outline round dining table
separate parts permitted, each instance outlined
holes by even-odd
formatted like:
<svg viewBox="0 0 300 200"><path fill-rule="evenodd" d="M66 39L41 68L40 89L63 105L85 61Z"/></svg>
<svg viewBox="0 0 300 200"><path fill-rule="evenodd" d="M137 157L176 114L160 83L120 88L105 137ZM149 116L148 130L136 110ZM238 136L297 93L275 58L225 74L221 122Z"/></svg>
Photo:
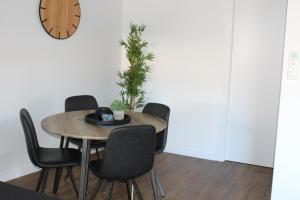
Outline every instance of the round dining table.
<svg viewBox="0 0 300 200"><path fill-rule="evenodd" d="M85 110L83 111L78 111L66 112L53 115L46 118L42 120L41 125L44 130L49 133L64 137L81 139L83 140L82 149L81 168L80 175L79 198L81 200L85 199L86 196L87 186L88 169L90 152L90 144L92 140L99 140L103 141L107 140L111 132L115 128L124 126L141 125L152 125L156 128L156 132L159 133L163 131L167 127L167 123L162 119L156 116L138 112L127 112L126 114L130 115L131 119L130 123L124 125L114 126L105 126L93 125L85 122L85 117L87 114L94 113L96 110ZM62 149L62 142L61 147Z"/></svg>

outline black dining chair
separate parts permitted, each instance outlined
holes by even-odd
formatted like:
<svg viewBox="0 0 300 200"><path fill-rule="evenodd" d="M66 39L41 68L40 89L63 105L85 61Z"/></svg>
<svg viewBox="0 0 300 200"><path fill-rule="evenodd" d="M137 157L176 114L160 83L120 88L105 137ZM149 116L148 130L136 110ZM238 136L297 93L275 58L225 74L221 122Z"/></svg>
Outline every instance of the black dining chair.
<svg viewBox="0 0 300 200"><path fill-rule="evenodd" d="M90 95L80 95L78 96L74 96L68 97L65 101L65 112L77 111L84 110L94 110L98 108L98 104L96 98ZM53 190L53 193L56 193L58 189L62 172L62 169L57 169L55 175ZM96 153L98 160L99 158L99 148L103 148L105 145L105 141L92 141L91 144L91 149L96 149ZM67 138L66 141L65 147L67 148L68 147L70 142L73 144L77 145L79 150L82 148L82 142L84 142L80 139L71 138ZM60 147L62 148L63 146L64 141L64 137L61 137ZM68 176L68 174L67 174L65 180Z"/></svg>
<svg viewBox="0 0 300 200"><path fill-rule="evenodd" d="M155 153L158 154L162 153L164 150L166 146L168 133L168 128L170 112L170 108L167 106L163 104L155 103L147 103L142 112L144 113L153 115L159 117L164 120L166 121L167 125L166 129L165 129L161 132L156 134L156 142ZM159 189L160 193L162 197L165 197L166 195L165 191L163 187L155 170L154 168L153 170L155 177L155 179Z"/></svg>
<svg viewBox="0 0 300 200"><path fill-rule="evenodd" d="M42 169L36 187L35 191L38 192L44 193L47 182L48 173L49 169L58 168L66 168L69 175L71 179L72 184L76 194L78 197L78 191L73 174L71 170L71 167L80 165L81 161L81 152L76 149L65 148L67 149L59 148L48 148L40 147L33 122L31 117L28 111L24 107L20 112L20 117L25 137L27 148L28 153L31 161L34 165Z"/></svg>
<svg viewBox="0 0 300 200"><path fill-rule="evenodd" d="M134 178L136 178L148 173L152 170L154 162L155 146L155 127L150 125L141 125L137 126L133 126L123 127L112 130L112 131L108 138L106 146L104 150L104 155L103 159L91 161L89 167L93 174L99 178L96 187L91 196L91 199L95 199L98 191L103 189L105 183L110 183L109 198L110 200L111 198L114 182L126 183L127 193L129 199L131 199L131 195L134 191L130 191L130 181L131 181L139 198L142 199L142 194ZM153 184L154 177L151 180Z"/></svg>
<svg viewBox="0 0 300 200"><path fill-rule="evenodd" d="M58 198L49 196L49 195L39 193L13 185L7 183L1 182L0 183L0 191L1 199L6 200L59 200Z"/></svg>
<svg viewBox="0 0 300 200"><path fill-rule="evenodd" d="M81 96L76 96L68 97L65 101L65 112L77 111L82 110L95 110L98 108L98 104L96 98L90 95L79 95ZM98 141L94 140L96 141L91 141L91 149L96 149L96 153L98 160L99 158L99 149L105 147L105 141ZM70 142L78 146L78 149L81 149L83 140L79 139L71 138L67 138L66 145L67 148Z"/></svg>

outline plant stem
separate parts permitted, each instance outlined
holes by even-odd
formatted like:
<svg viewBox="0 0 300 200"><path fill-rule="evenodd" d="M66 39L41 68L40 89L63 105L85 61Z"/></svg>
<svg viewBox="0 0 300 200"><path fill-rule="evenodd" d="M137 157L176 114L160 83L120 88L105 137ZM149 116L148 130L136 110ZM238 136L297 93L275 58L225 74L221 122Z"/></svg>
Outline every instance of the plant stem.
<svg viewBox="0 0 300 200"><path fill-rule="evenodd" d="M134 110L135 101L135 97L132 97L131 95L130 99L129 108L131 111Z"/></svg>

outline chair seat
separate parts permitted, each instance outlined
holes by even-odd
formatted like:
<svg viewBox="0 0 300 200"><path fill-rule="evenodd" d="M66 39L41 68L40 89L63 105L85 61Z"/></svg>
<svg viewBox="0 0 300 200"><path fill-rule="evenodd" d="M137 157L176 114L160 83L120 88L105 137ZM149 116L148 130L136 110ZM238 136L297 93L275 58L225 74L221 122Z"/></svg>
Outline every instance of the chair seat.
<svg viewBox="0 0 300 200"><path fill-rule="evenodd" d="M105 147L106 141L92 140L91 143L91 148L101 148ZM69 138L68 138L70 142L78 146L82 146L83 141L81 139Z"/></svg>
<svg viewBox="0 0 300 200"><path fill-rule="evenodd" d="M104 172L103 172L102 168L103 164L102 165L103 161L102 159L98 159L96 160L90 161L89 165L89 169L91 170L94 175L102 179L107 179L109 181L122 181L130 179L125 172L120 172L120 174L118 175L116 174L108 174ZM118 166L114 166L117 168L118 168ZM135 177L130 177L133 178L137 178ZM120 175L121 173L122 175L121 177Z"/></svg>
<svg viewBox="0 0 300 200"><path fill-rule="evenodd" d="M65 149L55 148L39 148L38 151L38 158L40 167L45 168L49 168L53 167L55 168L60 167L64 167L80 165L81 163L81 151L74 149L69 148Z"/></svg>
<svg viewBox="0 0 300 200"><path fill-rule="evenodd" d="M109 181L124 181L142 176L145 173L136 174L133 176L131 175L132 173L133 172L127 171L126 172L118 169L118 165L115 165L111 167L114 168L115 173L110 173L110 171L104 171L103 168L103 159L96 159L98 160L94 160L90 161L89 165L89 169L91 170L94 175L102 179L105 179Z"/></svg>

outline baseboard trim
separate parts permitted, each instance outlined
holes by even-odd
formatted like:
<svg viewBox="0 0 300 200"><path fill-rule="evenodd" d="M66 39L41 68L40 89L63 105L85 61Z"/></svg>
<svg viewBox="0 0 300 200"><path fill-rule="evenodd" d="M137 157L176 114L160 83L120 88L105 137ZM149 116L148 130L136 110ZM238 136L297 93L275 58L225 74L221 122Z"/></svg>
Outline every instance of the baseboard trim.
<svg viewBox="0 0 300 200"><path fill-rule="evenodd" d="M167 146L165 150L165 152L170 153L187 156L191 157L204 159L217 161L224 162L224 160L220 158L220 156L216 153L217 154L211 153L203 152L197 149L190 148L184 147Z"/></svg>
<svg viewBox="0 0 300 200"><path fill-rule="evenodd" d="M220 158L217 154L209 153L200 151L197 149L183 147L167 146L165 152L180 155L198 158L223 162L224 160ZM13 169L0 173L0 180L3 181L8 181L17 178L39 171L40 169L35 167L31 164L29 165L18 168ZM91 153L93 154L95 152L94 149Z"/></svg>
<svg viewBox="0 0 300 200"><path fill-rule="evenodd" d="M0 181L7 182L5 181L9 181L13 179L19 178L38 171L42 169L38 168L31 164L29 164L29 165L18 168L16 168L6 171L0 173ZM96 152L94 149L92 150L91 151L91 156L95 156L93 154L97 153Z"/></svg>
<svg viewBox="0 0 300 200"><path fill-rule="evenodd" d="M30 164L31 165L24 166L19 168L15 168L4 172L0 173L0 180L5 182L6 181L7 181L24 176L28 174L36 172L40 170L40 169L37 168Z"/></svg>

